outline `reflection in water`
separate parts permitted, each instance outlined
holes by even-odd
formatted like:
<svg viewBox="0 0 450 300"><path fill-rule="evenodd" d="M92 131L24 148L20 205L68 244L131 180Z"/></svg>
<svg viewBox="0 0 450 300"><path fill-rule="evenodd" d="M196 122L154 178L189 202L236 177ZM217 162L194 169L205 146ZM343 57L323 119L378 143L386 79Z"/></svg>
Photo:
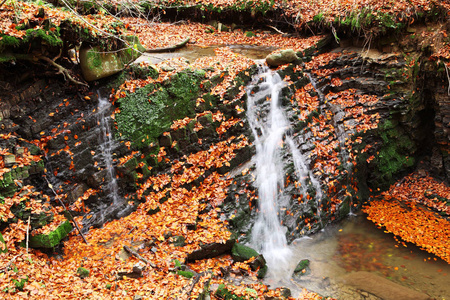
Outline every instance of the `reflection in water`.
<svg viewBox="0 0 450 300"><path fill-rule="evenodd" d="M157 53L147 54L143 54L135 63L146 61L152 64L156 64L171 58L176 57L183 57L192 62L196 59L202 57L210 56L214 56L215 54L214 50L220 47L226 47L224 46L219 46L201 47L189 45L173 52ZM229 48L231 48L233 52L241 54L252 59L263 59L269 54L277 48L275 47L260 46L244 45L230 45Z"/></svg>
<svg viewBox="0 0 450 300"><path fill-rule="evenodd" d="M293 281L280 283L279 286L286 286L292 289L294 293L304 287L325 296L332 296L339 299L360 299L360 296L356 290L345 285L340 279L347 274L358 271L368 271L406 287L426 294L435 299L447 299L450 294L450 286L448 282L450 278L450 265L444 261L420 249L413 244L398 242L392 234L387 234L360 215L348 219L339 224L328 226L325 230L310 237L297 240L290 246L292 251L291 270L302 259L309 259L311 263L309 272L302 276L295 276ZM384 289L380 285L378 289Z"/></svg>

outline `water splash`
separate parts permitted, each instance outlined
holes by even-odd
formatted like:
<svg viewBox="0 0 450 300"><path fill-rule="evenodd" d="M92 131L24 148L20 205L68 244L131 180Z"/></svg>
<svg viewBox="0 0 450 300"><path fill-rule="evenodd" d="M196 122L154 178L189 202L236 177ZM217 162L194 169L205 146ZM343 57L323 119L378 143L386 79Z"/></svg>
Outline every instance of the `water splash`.
<svg viewBox="0 0 450 300"><path fill-rule="evenodd" d="M114 167L113 162L113 155L112 150L114 147L114 141L112 137L110 119L110 111L111 105L107 98L102 97L99 95L98 113L97 114L98 122L100 129L99 143L102 157L105 164L106 176L106 183L107 181L106 191L108 195L112 200L112 205L117 205L122 203L123 201L119 195L118 190L119 190Z"/></svg>
<svg viewBox="0 0 450 300"><path fill-rule="evenodd" d="M300 181L300 190L301 194L306 195L308 191L304 188L309 184L305 181L308 177L310 181L310 185L314 188L315 192L314 198L316 202L318 220L320 223L321 227L323 227L322 216L322 201L323 195L320 183L315 177L311 171L306 165L304 156L301 154L292 137L286 137L286 142L290 148L292 155L295 170Z"/></svg>
<svg viewBox="0 0 450 300"><path fill-rule="evenodd" d="M254 91L255 86L251 84L248 88L247 118L255 138L256 156L256 184L258 191L259 214L252 230L252 246L265 256L269 270L285 276L289 265L288 261L291 252L287 247L286 230L280 223L278 202L283 200L284 175L281 154L284 136L289 124L280 106L279 95L281 89L285 84L278 74L272 75L269 69L260 69L259 79L264 81L257 84L259 91ZM265 116L264 106L270 105L269 112Z"/></svg>

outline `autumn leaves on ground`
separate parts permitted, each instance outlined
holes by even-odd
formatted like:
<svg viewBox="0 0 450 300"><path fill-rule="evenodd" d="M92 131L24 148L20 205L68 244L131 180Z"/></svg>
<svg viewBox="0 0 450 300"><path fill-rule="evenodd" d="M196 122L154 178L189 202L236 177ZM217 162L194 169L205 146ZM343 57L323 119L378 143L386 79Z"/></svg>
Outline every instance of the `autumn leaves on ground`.
<svg viewBox="0 0 450 300"><path fill-rule="evenodd" d="M138 175L136 197L141 203L135 212L124 218L107 223L103 228L89 230L86 244L75 229L64 243L63 254L50 256L27 246L29 237L52 231L66 220L61 206L50 206L50 196L39 192L32 186L23 186L11 197L4 198L0 207L0 219L5 222L14 217L10 209L21 204L35 212L54 216L52 222L39 230L29 232L29 223L20 219L2 230L5 251L0 250L0 293L6 299L37 299L129 299L141 295L149 299L196 299L210 288L225 283L224 276L231 278L246 275L257 281L257 272L252 270L246 262L235 262L229 254L210 259L188 260L189 255L206 244L223 243L233 239L221 214L219 206L227 195L227 187L232 183L227 174L219 174L217 170L230 164L240 150L251 144L247 136L226 134L230 129L243 123L244 109L241 105L232 105L234 117L226 119L219 110L202 112L194 116L173 121L171 130L176 131L194 123L194 132L205 130L198 120L208 114L218 125L215 131L220 138L207 149L186 155L175 162L166 157L167 153L177 146L175 142L155 154L157 161L168 163L170 171L141 180ZM407 241L415 243L450 263L448 242L450 223L437 214L448 215L450 191L447 186L423 174L411 174L379 197L383 200L373 202L364 209L371 220ZM171 25L162 22L142 27L135 19L122 19L124 27L138 35L146 48L156 48L171 45L187 36L191 37L190 43L200 46L239 44L274 46L302 51L316 44L323 36L314 36L307 38L287 38L279 34L261 32L246 34L242 31L206 33L210 26L197 23ZM215 65L214 70L205 73L205 82L218 75L222 80L210 93L222 100L236 76L252 67L256 62L232 52L228 47L216 50L216 56L198 59L189 65L182 59L174 59L157 66L159 77L128 81L112 92L111 103L150 83L160 83L184 69L203 70ZM288 16L299 16L299 28L316 19L324 23L340 18L344 21L352 15L348 12L370 5L381 14L393 13L397 22L414 20L411 7L424 11L430 10L434 1L398 1L390 6L377 1L336 1L332 4L315 0L308 8L303 1L279 2L260 1L254 5L284 8ZM356 95L354 90L349 89L339 92L326 94L325 99L329 104L342 106L345 116L357 116L358 124L343 123L347 128L355 129L355 137L344 142L349 152L349 161L344 163L352 163L357 155L369 151L370 145L358 148L361 141L356 135L378 128L379 114L366 112L380 100L376 96ZM341 163L335 150L340 144L334 135L335 129L330 123L333 116L324 114L311 118L310 131L317 138L313 152L315 159L313 168L328 179L341 173ZM290 102L299 110L299 121L305 121L320 106L320 100L310 84L297 90ZM260 283L238 286L227 284L227 289L240 297L261 299L265 297L279 296L281 292L272 290ZM336 69L322 68L340 54L325 54L317 56L303 67L319 78L333 77ZM3 33L23 39L24 31L17 30L13 15L18 3L1 7ZM67 134L67 139L78 139L62 129L27 143L35 145L45 152L47 141L62 133ZM31 154L27 148L16 159L18 167L29 166L41 160L43 156ZM97 191L90 189L67 208L74 211L85 210L84 201ZM37 20L36 13L39 7L34 4L26 4L24 11L27 15L22 20ZM49 9L49 15L55 20L73 18L67 11ZM106 25L114 22L112 17L103 16L94 18L101 29L110 29ZM236 5L233 1L213 1L204 3L206 8L210 4L220 8ZM322 299L318 295L305 291L298 299ZM11 172L2 158L0 165L0 177ZM444 47L433 59L448 59L448 49ZM333 195L337 181L326 181L329 195ZM331 211L342 201L336 197L331 199ZM242 97L246 92L242 89L226 105ZM331 85L337 87L343 85L339 78L332 78ZM134 156L120 158L118 164L123 165ZM195 104L200 107L206 100L200 96ZM81 27L92 29L78 19L74 18ZM8 139L15 134L0 134L1 139ZM195 181L200 181L189 190L185 186ZM0 149L3 158L12 153ZM367 155L367 164L375 158L371 155ZM303 68L299 67L293 71L300 74ZM75 217L76 222L81 223L81 217ZM61 149L69 153L71 149ZM146 267L139 269L141 263ZM190 271L182 270L186 266Z"/></svg>

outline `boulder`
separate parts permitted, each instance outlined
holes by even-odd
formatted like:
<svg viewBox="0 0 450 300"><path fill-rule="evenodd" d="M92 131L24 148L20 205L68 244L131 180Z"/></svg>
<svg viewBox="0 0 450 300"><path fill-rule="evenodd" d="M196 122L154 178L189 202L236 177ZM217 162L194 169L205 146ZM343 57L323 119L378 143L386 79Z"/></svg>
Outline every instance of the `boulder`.
<svg viewBox="0 0 450 300"><path fill-rule="evenodd" d="M253 271L259 270L257 274L258 278L263 278L267 272L267 267L266 262L262 254L260 254L255 250L250 247L246 246L242 244L236 243L233 247L231 251L232 256L233 260L239 262L243 262L248 260L254 257L257 257L249 263L249 265Z"/></svg>
<svg viewBox="0 0 450 300"><path fill-rule="evenodd" d="M72 230L72 226L68 220L66 220L59 225L56 229L46 234L40 234L35 236L31 236L29 242L30 247L37 248L52 248L59 244L62 239L67 236L68 233Z"/></svg>
<svg viewBox="0 0 450 300"><path fill-rule="evenodd" d="M294 50L290 49L286 49L276 53L269 54L266 58L266 62L269 66L276 67L285 64L297 61L299 59L296 54Z"/></svg>
<svg viewBox="0 0 450 300"><path fill-rule="evenodd" d="M123 70L126 65L140 56L140 53L134 50L144 52L145 48L140 43L138 37L130 36L125 39L132 45L134 49L126 48L122 50L109 52L104 50L99 46L91 46L83 45L80 49L80 65L84 79L87 81L93 81L113 75Z"/></svg>

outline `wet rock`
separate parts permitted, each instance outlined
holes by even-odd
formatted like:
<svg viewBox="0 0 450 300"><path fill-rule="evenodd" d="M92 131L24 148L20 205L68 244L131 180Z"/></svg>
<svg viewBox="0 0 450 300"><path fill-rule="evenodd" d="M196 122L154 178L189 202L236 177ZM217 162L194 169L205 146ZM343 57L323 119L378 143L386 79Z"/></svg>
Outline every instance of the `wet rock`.
<svg viewBox="0 0 450 300"><path fill-rule="evenodd" d="M294 62L298 60L299 59L296 54L294 50L290 49L286 49L274 54L270 54L266 57L266 61L269 66L275 67L288 63Z"/></svg>
<svg viewBox="0 0 450 300"><path fill-rule="evenodd" d="M260 254L252 248L239 243L236 243L233 247L231 252L233 260L239 262L243 262L248 260L252 258L256 258L249 263L250 266L253 271L259 270L258 275L259 278L263 278L266 274L267 270L266 262L262 254Z"/></svg>
<svg viewBox="0 0 450 300"><path fill-rule="evenodd" d="M201 245L200 249L196 250L189 254L188 255L186 259L188 261L194 261L203 259L208 258L212 258L231 251L232 248L235 243L235 239L231 239L223 243L213 243Z"/></svg>
<svg viewBox="0 0 450 300"><path fill-rule="evenodd" d="M9 155L5 155L3 158L5 166L5 167L9 167L13 166L16 162L16 156L12 154L7 154Z"/></svg>
<svg viewBox="0 0 450 300"><path fill-rule="evenodd" d="M305 273L306 273L307 269L309 269L309 267L310 261L308 259L304 259L299 262L294 270L294 274L301 275Z"/></svg>

